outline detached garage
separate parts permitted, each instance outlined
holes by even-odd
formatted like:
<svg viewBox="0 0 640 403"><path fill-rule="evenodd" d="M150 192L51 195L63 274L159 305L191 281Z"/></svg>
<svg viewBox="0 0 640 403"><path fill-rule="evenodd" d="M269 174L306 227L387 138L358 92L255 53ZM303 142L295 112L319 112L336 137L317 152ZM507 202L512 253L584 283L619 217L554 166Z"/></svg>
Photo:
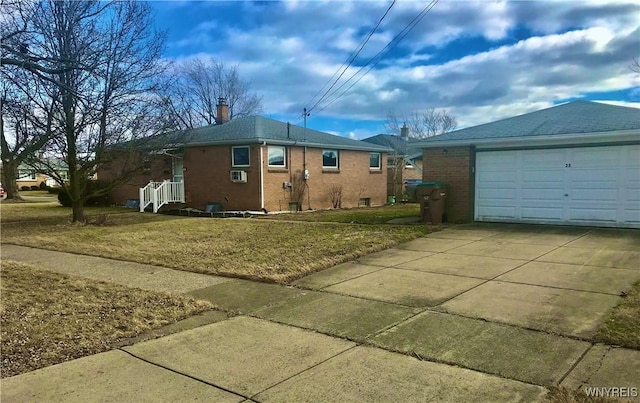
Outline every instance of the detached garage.
<svg viewBox="0 0 640 403"><path fill-rule="evenodd" d="M450 221L472 221L539 223L640 228L640 110L585 101L578 101L518 116L433 137L419 144L424 148L424 181L439 180L449 183L449 197L447 201L447 214Z"/></svg>

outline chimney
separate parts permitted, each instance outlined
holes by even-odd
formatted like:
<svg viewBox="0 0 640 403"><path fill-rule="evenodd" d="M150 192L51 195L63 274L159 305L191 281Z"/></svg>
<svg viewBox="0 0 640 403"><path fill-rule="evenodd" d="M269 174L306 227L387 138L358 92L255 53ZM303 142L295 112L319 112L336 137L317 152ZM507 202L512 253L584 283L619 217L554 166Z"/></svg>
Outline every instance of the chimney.
<svg viewBox="0 0 640 403"><path fill-rule="evenodd" d="M401 139L405 140L406 142L409 138L409 129L406 125L406 123L402 126L400 135Z"/></svg>
<svg viewBox="0 0 640 403"><path fill-rule="evenodd" d="M229 108L224 97L219 97L218 99L217 110L215 121L217 125L219 125L225 123L229 121Z"/></svg>

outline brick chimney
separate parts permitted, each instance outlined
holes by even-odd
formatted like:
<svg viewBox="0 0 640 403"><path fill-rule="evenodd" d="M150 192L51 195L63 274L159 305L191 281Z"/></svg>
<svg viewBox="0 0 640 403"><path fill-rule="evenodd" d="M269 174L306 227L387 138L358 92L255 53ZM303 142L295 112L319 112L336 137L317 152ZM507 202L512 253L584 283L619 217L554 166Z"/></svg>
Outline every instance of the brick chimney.
<svg viewBox="0 0 640 403"><path fill-rule="evenodd" d="M219 125L225 123L229 121L229 108L224 97L219 97L218 99L217 110L215 121L217 125Z"/></svg>
<svg viewBox="0 0 640 403"><path fill-rule="evenodd" d="M406 142L409 138L409 129L406 125L406 123L402 126L400 135L401 139L405 140Z"/></svg>

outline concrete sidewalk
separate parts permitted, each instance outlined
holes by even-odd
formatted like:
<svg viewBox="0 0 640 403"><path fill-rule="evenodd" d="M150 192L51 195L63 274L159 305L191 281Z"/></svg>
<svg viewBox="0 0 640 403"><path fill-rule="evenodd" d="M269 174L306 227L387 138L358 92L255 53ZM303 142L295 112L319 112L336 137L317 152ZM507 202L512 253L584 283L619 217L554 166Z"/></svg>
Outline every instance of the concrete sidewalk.
<svg viewBox="0 0 640 403"><path fill-rule="evenodd" d="M27 247L7 244L2 244L0 250L0 256L2 260L13 260L34 265L38 267L56 272L148 290L177 293L181 294L202 288L229 281L229 278L193 273L161 267L117 260Z"/></svg>
<svg viewBox="0 0 640 403"><path fill-rule="evenodd" d="M300 279L291 287L215 277L104 259L2 245L2 258L32 263L57 271L149 289L180 292L211 301L223 309L243 314L157 339L2 380L2 401L179 400L252 401L539 401L549 386L563 385L575 389L582 387L639 387L640 351L595 344L589 341L605 315L640 276L640 238L637 231L513 225L472 225L455 227Z"/></svg>

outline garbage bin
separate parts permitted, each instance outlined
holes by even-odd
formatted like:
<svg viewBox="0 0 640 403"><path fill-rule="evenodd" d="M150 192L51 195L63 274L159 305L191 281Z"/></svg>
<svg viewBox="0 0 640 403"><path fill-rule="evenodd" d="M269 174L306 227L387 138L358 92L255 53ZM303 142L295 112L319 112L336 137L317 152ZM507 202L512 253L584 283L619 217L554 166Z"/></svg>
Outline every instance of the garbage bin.
<svg viewBox="0 0 640 403"><path fill-rule="evenodd" d="M421 217L423 222L430 222L433 224L441 224L444 213L445 201L447 195L446 184L442 182L424 182L416 186L416 195L420 203L421 211Z"/></svg>
<svg viewBox="0 0 640 403"><path fill-rule="evenodd" d="M404 198L409 202L416 202L418 201L416 195L416 193L417 185L421 183L421 179L408 179L404 181Z"/></svg>

